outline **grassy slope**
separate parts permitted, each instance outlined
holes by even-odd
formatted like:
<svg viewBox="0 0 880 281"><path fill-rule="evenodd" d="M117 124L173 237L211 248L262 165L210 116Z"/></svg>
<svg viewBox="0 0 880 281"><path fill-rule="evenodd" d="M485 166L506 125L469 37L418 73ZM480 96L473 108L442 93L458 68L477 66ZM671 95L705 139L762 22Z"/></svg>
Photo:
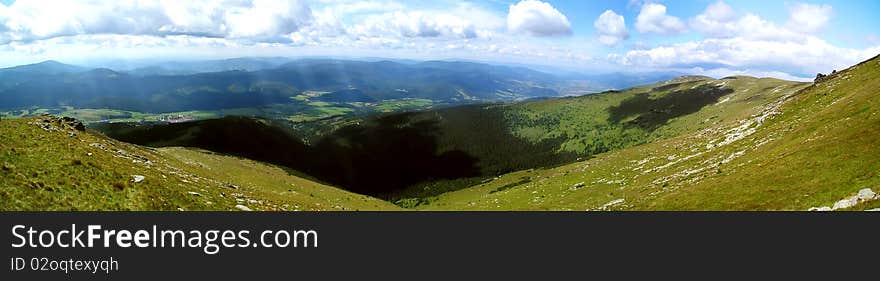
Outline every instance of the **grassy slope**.
<svg viewBox="0 0 880 281"><path fill-rule="evenodd" d="M757 112L746 110L739 113L716 118L717 123L698 132L599 155L594 159L547 170L522 171L505 175L492 182L439 196L427 209L442 209L633 210L805 210L811 207L827 206L864 188L880 189L880 102L876 97L880 85L880 60L874 59L834 75L829 79L799 91L804 85L765 92L738 93L722 103L705 108L699 112L671 121L670 127L686 127L695 125L697 120L729 111L731 107L755 108ZM876 200L856 206L852 209L876 208L880 203Z"/></svg>
<svg viewBox="0 0 880 281"><path fill-rule="evenodd" d="M237 203L255 210L390 210L399 208L389 203L292 176L278 167L247 160L183 148L152 149L115 141L97 133L75 131L53 122L52 126L62 130L48 131L30 123L39 123L47 117L0 120L0 210L178 210L234 210ZM144 175L146 180L138 183L132 182L132 175ZM77 135L69 136L70 131Z"/></svg>
<svg viewBox="0 0 880 281"><path fill-rule="evenodd" d="M803 87L805 83L800 83L768 78L759 79L748 77L718 80L701 76L686 76L663 82L630 89L620 92L610 92L573 98L548 100L508 106L506 111L513 131L518 136L534 141L563 137L566 141L560 147L561 151L580 153L605 152L651 141L695 132L706 128L753 114L757 107L780 96L783 91Z"/></svg>
<svg viewBox="0 0 880 281"><path fill-rule="evenodd" d="M841 72L816 85L745 77L717 80L698 77L687 77L622 92L514 105L514 132L530 140L562 136L569 139L560 150L588 149L588 140L617 112L618 123L633 126L617 126L620 136L634 135L633 140L649 143L597 155L592 159L555 168L520 171L500 176L490 182L438 196L418 209L461 210L802 210L816 206L827 206L866 187L880 190L880 115L880 105L875 96L880 86L880 61L875 59ZM239 203L255 209L361 209L398 209L388 203L295 177L277 167L191 149L173 148L154 150L111 140L98 134L82 133L70 138L66 131L48 132L28 123L37 119L0 120L0 203L0 209L27 210L74 209L80 210L157 209L163 210L228 209ZM708 99L711 103L690 108L668 106L686 97L672 94L708 86L732 88L736 91ZM880 199L852 208L861 209L880 207ZM558 118L552 122L528 122L529 118L546 117ZM133 173L147 176L140 184L129 181ZM132 154L149 158L152 164L138 163ZM241 187L234 190L226 187L230 182ZM103 150L89 143L103 144Z"/></svg>

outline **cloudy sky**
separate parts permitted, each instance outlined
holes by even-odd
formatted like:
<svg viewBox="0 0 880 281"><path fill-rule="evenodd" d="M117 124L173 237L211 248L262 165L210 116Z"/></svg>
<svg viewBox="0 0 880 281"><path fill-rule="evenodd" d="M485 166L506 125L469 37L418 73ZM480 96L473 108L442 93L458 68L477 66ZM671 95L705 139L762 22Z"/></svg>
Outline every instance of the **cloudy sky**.
<svg viewBox="0 0 880 281"><path fill-rule="evenodd" d="M587 72L679 71L716 76L743 74L795 79L843 68L880 53L880 33L871 27L880 26L880 19L872 14L880 10L880 1L832 1L702 0L650 1L628 0L604 1L541 1L537 0L435 1L382 0L372 1L328 0L215 0L193 1L165 0L0 0L0 66L11 66L51 59L72 63L109 59L178 59L268 56L299 57L303 56L380 57L415 59L463 59L551 66Z"/></svg>

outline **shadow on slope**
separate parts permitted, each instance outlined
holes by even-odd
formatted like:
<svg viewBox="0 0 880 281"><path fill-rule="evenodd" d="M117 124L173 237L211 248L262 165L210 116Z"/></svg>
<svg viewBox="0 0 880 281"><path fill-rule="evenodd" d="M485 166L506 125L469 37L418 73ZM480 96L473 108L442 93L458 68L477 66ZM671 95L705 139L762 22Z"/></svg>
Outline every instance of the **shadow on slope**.
<svg viewBox="0 0 880 281"><path fill-rule="evenodd" d="M152 146L189 146L281 165L305 173L318 179L363 194L377 195L402 189L420 182L435 180L478 176L477 160L466 153L458 150L440 152L438 148L438 127L435 119L411 122L407 114L384 117L362 125L345 127L311 145L306 145L291 132L280 125L264 120L245 117L231 117L193 122L162 125L103 124L95 127L109 136L123 141Z"/></svg>
<svg viewBox="0 0 880 281"><path fill-rule="evenodd" d="M656 98L652 98L650 93L642 93L623 101L620 105L608 108L610 114L609 121L613 123L619 123L630 118L634 119L626 121L627 125L637 126L648 131L653 131L665 124L671 119L697 112L705 106L716 103L721 97L733 93L733 89L727 87L703 84L693 88L684 90L674 91ZM654 88L651 92L661 92L673 89L681 84L672 84Z"/></svg>

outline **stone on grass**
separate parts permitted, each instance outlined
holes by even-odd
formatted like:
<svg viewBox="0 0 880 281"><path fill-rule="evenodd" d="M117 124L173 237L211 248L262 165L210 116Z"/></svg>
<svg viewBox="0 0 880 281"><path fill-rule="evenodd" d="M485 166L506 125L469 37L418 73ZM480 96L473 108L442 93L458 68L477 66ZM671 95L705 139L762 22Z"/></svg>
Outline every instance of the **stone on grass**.
<svg viewBox="0 0 880 281"><path fill-rule="evenodd" d="M875 195L876 196L875 192L869 188L866 188L859 190L857 196L859 200L869 200L874 199Z"/></svg>
<svg viewBox="0 0 880 281"><path fill-rule="evenodd" d="M145 176L141 175L132 175L132 182L137 183L142 182L145 178Z"/></svg>
<svg viewBox="0 0 880 281"><path fill-rule="evenodd" d="M858 202L858 198L857 196L853 196L848 198L839 201L834 204L832 208L835 210L849 208L855 206Z"/></svg>
<svg viewBox="0 0 880 281"><path fill-rule="evenodd" d="M244 205L238 204L240 205L235 205L235 209L236 208L242 211L251 211L253 210L248 207Z"/></svg>

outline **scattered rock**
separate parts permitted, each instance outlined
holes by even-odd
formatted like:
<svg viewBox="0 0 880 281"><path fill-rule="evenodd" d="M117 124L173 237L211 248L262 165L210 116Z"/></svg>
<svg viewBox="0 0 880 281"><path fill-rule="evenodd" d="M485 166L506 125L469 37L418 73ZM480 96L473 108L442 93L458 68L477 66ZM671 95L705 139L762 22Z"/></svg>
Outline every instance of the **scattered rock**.
<svg viewBox="0 0 880 281"><path fill-rule="evenodd" d="M810 211L819 211L821 212L832 211L831 207L823 206L821 207L812 207L807 210Z"/></svg>
<svg viewBox="0 0 880 281"><path fill-rule="evenodd" d="M132 182L137 183L142 182L145 178L145 176L139 175L132 175Z"/></svg>
<svg viewBox="0 0 880 281"><path fill-rule="evenodd" d="M243 205L238 204L240 205L235 205L235 209L236 208L242 211L251 211L253 210L248 207Z"/></svg>
<svg viewBox="0 0 880 281"><path fill-rule="evenodd" d="M853 197L846 198L839 201L834 204L832 208L833 210L849 208L855 206L858 202L858 197L856 196L851 196Z"/></svg>
<svg viewBox="0 0 880 281"><path fill-rule="evenodd" d="M78 131L85 131L85 127L82 122L70 117L62 117L61 120L69 126L73 128Z"/></svg>
<svg viewBox="0 0 880 281"><path fill-rule="evenodd" d="M880 195L876 194L874 191L869 188L865 188L858 191L857 195L850 196L840 200L833 205L829 210L834 210L850 208L864 202L876 199L880 199ZM828 207L814 207L809 209L809 211L827 211Z"/></svg>
<svg viewBox="0 0 880 281"><path fill-rule="evenodd" d="M227 184L226 187L232 189L238 189L239 187L239 186L232 184Z"/></svg>
<svg viewBox="0 0 880 281"><path fill-rule="evenodd" d="M201 197L202 196L201 194L197 192L189 191L190 192L186 192L190 195L197 196Z"/></svg>
<svg viewBox="0 0 880 281"><path fill-rule="evenodd" d="M625 199L621 198L620 199L616 199L609 202L603 205L600 209L602 210L606 210L610 207L621 204L625 202Z"/></svg>
<svg viewBox="0 0 880 281"><path fill-rule="evenodd" d="M859 200L870 200L875 198L876 194L874 191L869 188L865 188L860 190L859 191L857 195L857 196Z"/></svg>
<svg viewBox="0 0 880 281"><path fill-rule="evenodd" d="M572 187L572 189L577 189L581 188L585 186L585 182L581 182L574 184Z"/></svg>
<svg viewBox="0 0 880 281"><path fill-rule="evenodd" d="M178 207L177 210L180 211L186 211L182 208Z"/></svg>

